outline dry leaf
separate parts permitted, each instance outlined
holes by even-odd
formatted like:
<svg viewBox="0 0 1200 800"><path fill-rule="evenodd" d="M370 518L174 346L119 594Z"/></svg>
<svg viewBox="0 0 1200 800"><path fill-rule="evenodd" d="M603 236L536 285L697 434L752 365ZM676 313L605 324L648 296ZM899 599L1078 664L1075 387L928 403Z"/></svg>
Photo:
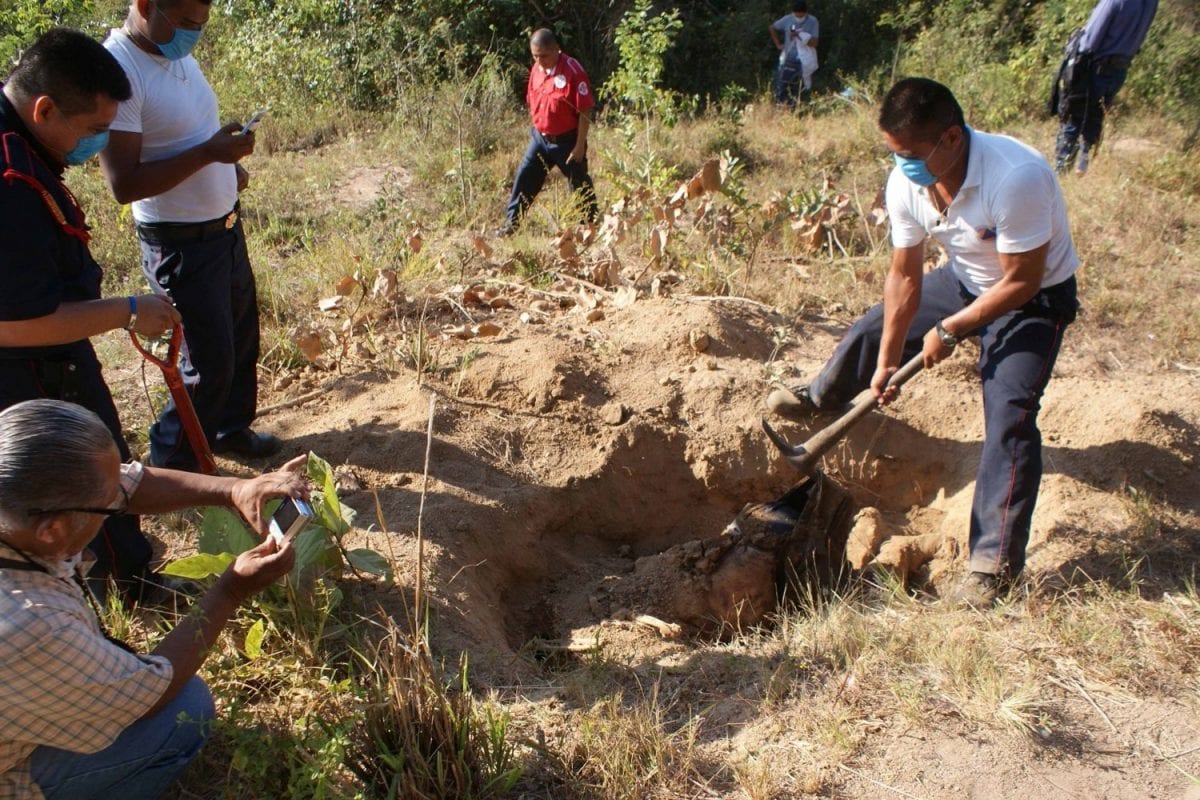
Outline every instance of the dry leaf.
<svg viewBox="0 0 1200 800"><path fill-rule="evenodd" d="M293 341L304 357L311 363L315 363L322 351L322 343L320 335L316 332L312 331L307 332L294 336Z"/></svg>
<svg viewBox="0 0 1200 800"><path fill-rule="evenodd" d="M472 331L473 335L479 337L488 337L495 336L501 333L501 327L495 323L489 322L484 322L477 325L473 326Z"/></svg>
<svg viewBox="0 0 1200 800"><path fill-rule="evenodd" d="M398 275L395 270L387 269L381 269L377 275L372 290L373 297L391 300L396 296L398 292L399 282Z"/></svg>
<svg viewBox="0 0 1200 800"><path fill-rule="evenodd" d="M709 159L702 167L696 177L700 179L702 187L705 192L716 192L721 190L727 177L728 168L722 170L721 165L721 161L717 159Z"/></svg>
<svg viewBox="0 0 1200 800"><path fill-rule="evenodd" d="M338 309L344 304L345 298L341 295L336 295L319 300L318 306L321 311L329 312Z"/></svg>
<svg viewBox="0 0 1200 800"><path fill-rule="evenodd" d="M588 322L596 322L604 319L605 315L602 309L596 308L588 312L586 318Z"/></svg>
<svg viewBox="0 0 1200 800"><path fill-rule="evenodd" d="M688 198L696 196L692 190L692 182L681 183L676 192L670 198L668 202L668 207L678 207L683 205Z"/></svg>
<svg viewBox="0 0 1200 800"><path fill-rule="evenodd" d="M355 277L347 275L340 278L335 285L335 290L338 295L346 296L350 295L359 284Z"/></svg>
<svg viewBox="0 0 1200 800"><path fill-rule="evenodd" d="M494 310L513 307L513 304L509 298L503 296L499 296L491 299L487 304Z"/></svg>
<svg viewBox="0 0 1200 800"><path fill-rule="evenodd" d="M544 314L548 314L558 309L557 306L545 300L536 300L531 302L529 307L533 311Z"/></svg>
<svg viewBox="0 0 1200 800"><path fill-rule="evenodd" d="M493 253L493 248L483 236L476 235L472 237L472 247L485 259L490 259Z"/></svg>
<svg viewBox="0 0 1200 800"><path fill-rule="evenodd" d="M415 229L408 235L407 242L414 254L420 253L420 252L423 247L423 235L421 229Z"/></svg>
<svg viewBox="0 0 1200 800"><path fill-rule="evenodd" d="M572 261L576 259L578 255L573 234L569 231L564 231L552 240L552 245L557 251L559 258L566 261Z"/></svg>
<svg viewBox="0 0 1200 800"><path fill-rule="evenodd" d="M579 306L584 309L589 310L596 308L599 302L596 296L581 286L578 291L578 297L576 301Z"/></svg>
<svg viewBox="0 0 1200 800"><path fill-rule="evenodd" d="M665 253L668 241L669 235L667 228L661 225L656 225L650 232L649 245L653 258L660 259Z"/></svg>
<svg viewBox="0 0 1200 800"><path fill-rule="evenodd" d="M614 307L619 309L627 307L633 304L637 298L637 289L632 286L621 286L615 292L612 302Z"/></svg>

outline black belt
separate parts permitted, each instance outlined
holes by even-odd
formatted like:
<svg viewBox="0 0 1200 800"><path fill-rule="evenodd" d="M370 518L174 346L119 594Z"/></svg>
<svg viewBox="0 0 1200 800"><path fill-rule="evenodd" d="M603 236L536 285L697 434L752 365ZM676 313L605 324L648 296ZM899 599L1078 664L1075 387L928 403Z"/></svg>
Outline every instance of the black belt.
<svg viewBox="0 0 1200 800"><path fill-rule="evenodd" d="M560 134L547 134L539 131L539 135L546 141L553 144L561 144L573 141L577 138L578 130L573 130L566 133Z"/></svg>
<svg viewBox="0 0 1200 800"><path fill-rule="evenodd" d="M238 221L240 204L237 204L231 212L219 218L207 221L194 223L172 223L168 222L150 223L140 223L136 225L138 236L147 243L165 245L178 245L201 241L226 232L233 228Z"/></svg>

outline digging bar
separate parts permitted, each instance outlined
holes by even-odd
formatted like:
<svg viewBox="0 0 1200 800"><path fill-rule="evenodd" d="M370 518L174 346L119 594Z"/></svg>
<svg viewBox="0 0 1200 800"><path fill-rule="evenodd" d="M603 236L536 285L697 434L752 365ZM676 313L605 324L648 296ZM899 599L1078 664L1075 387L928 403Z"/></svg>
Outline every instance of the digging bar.
<svg viewBox="0 0 1200 800"><path fill-rule="evenodd" d="M790 445L784 437L772 428L765 417L761 420L763 429L772 442L785 456L790 464L806 476L814 473L823 455L827 452L860 420L877 406L877 398L869 392L855 403L850 410L798 446ZM899 388L923 368L923 353L918 353L893 374L887 386Z"/></svg>
<svg viewBox="0 0 1200 800"><path fill-rule="evenodd" d="M130 337L135 347L146 359L160 368L173 400L185 434L196 457L199 471L208 475L218 475L217 466L179 369L178 360L183 334L183 327L177 322L173 330L166 358L159 358L143 346L135 331L130 331Z"/></svg>

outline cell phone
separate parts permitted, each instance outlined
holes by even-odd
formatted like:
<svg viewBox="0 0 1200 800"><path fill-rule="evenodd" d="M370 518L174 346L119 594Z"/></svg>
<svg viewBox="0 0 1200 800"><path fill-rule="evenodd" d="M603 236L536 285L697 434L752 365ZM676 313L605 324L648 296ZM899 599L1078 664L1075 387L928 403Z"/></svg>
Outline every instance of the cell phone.
<svg viewBox="0 0 1200 800"><path fill-rule="evenodd" d="M244 135L254 131L265 117L269 114L269 109L261 109L254 112L241 130L241 134Z"/></svg>
<svg viewBox="0 0 1200 800"><path fill-rule="evenodd" d="M280 545L290 540L306 526L314 517L313 511L309 503L303 500L288 497L284 499L272 516L270 523L270 534Z"/></svg>

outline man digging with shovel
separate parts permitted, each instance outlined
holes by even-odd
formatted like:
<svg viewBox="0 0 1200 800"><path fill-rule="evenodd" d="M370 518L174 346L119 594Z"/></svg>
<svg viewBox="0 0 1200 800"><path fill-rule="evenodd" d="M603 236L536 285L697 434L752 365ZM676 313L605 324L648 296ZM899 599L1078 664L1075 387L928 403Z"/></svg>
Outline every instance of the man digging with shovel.
<svg viewBox="0 0 1200 800"><path fill-rule="evenodd" d="M976 480L970 524L970 572L953 595L954 601L976 607L989 607L1021 572L1042 471L1041 440L1036 416L1067 325L1075 319L1077 258L1071 238L1062 194L1052 168L1037 151L1009 137L979 132L967 127L960 106L948 88L925 78L909 78L896 83L883 100L878 124L896 162L885 189L894 251L882 302L856 321L821 371L807 386L773 391L766 402L773 413L802 422L821 412L838 410L869 386L882 405L895 398L898 389L887 384L902 362L920 353L927 368L947 358L962 338L980 336L979 368L984 398L985 434ZM924 273L924 241L932 234L949 254L948 265Z"/></svg>

